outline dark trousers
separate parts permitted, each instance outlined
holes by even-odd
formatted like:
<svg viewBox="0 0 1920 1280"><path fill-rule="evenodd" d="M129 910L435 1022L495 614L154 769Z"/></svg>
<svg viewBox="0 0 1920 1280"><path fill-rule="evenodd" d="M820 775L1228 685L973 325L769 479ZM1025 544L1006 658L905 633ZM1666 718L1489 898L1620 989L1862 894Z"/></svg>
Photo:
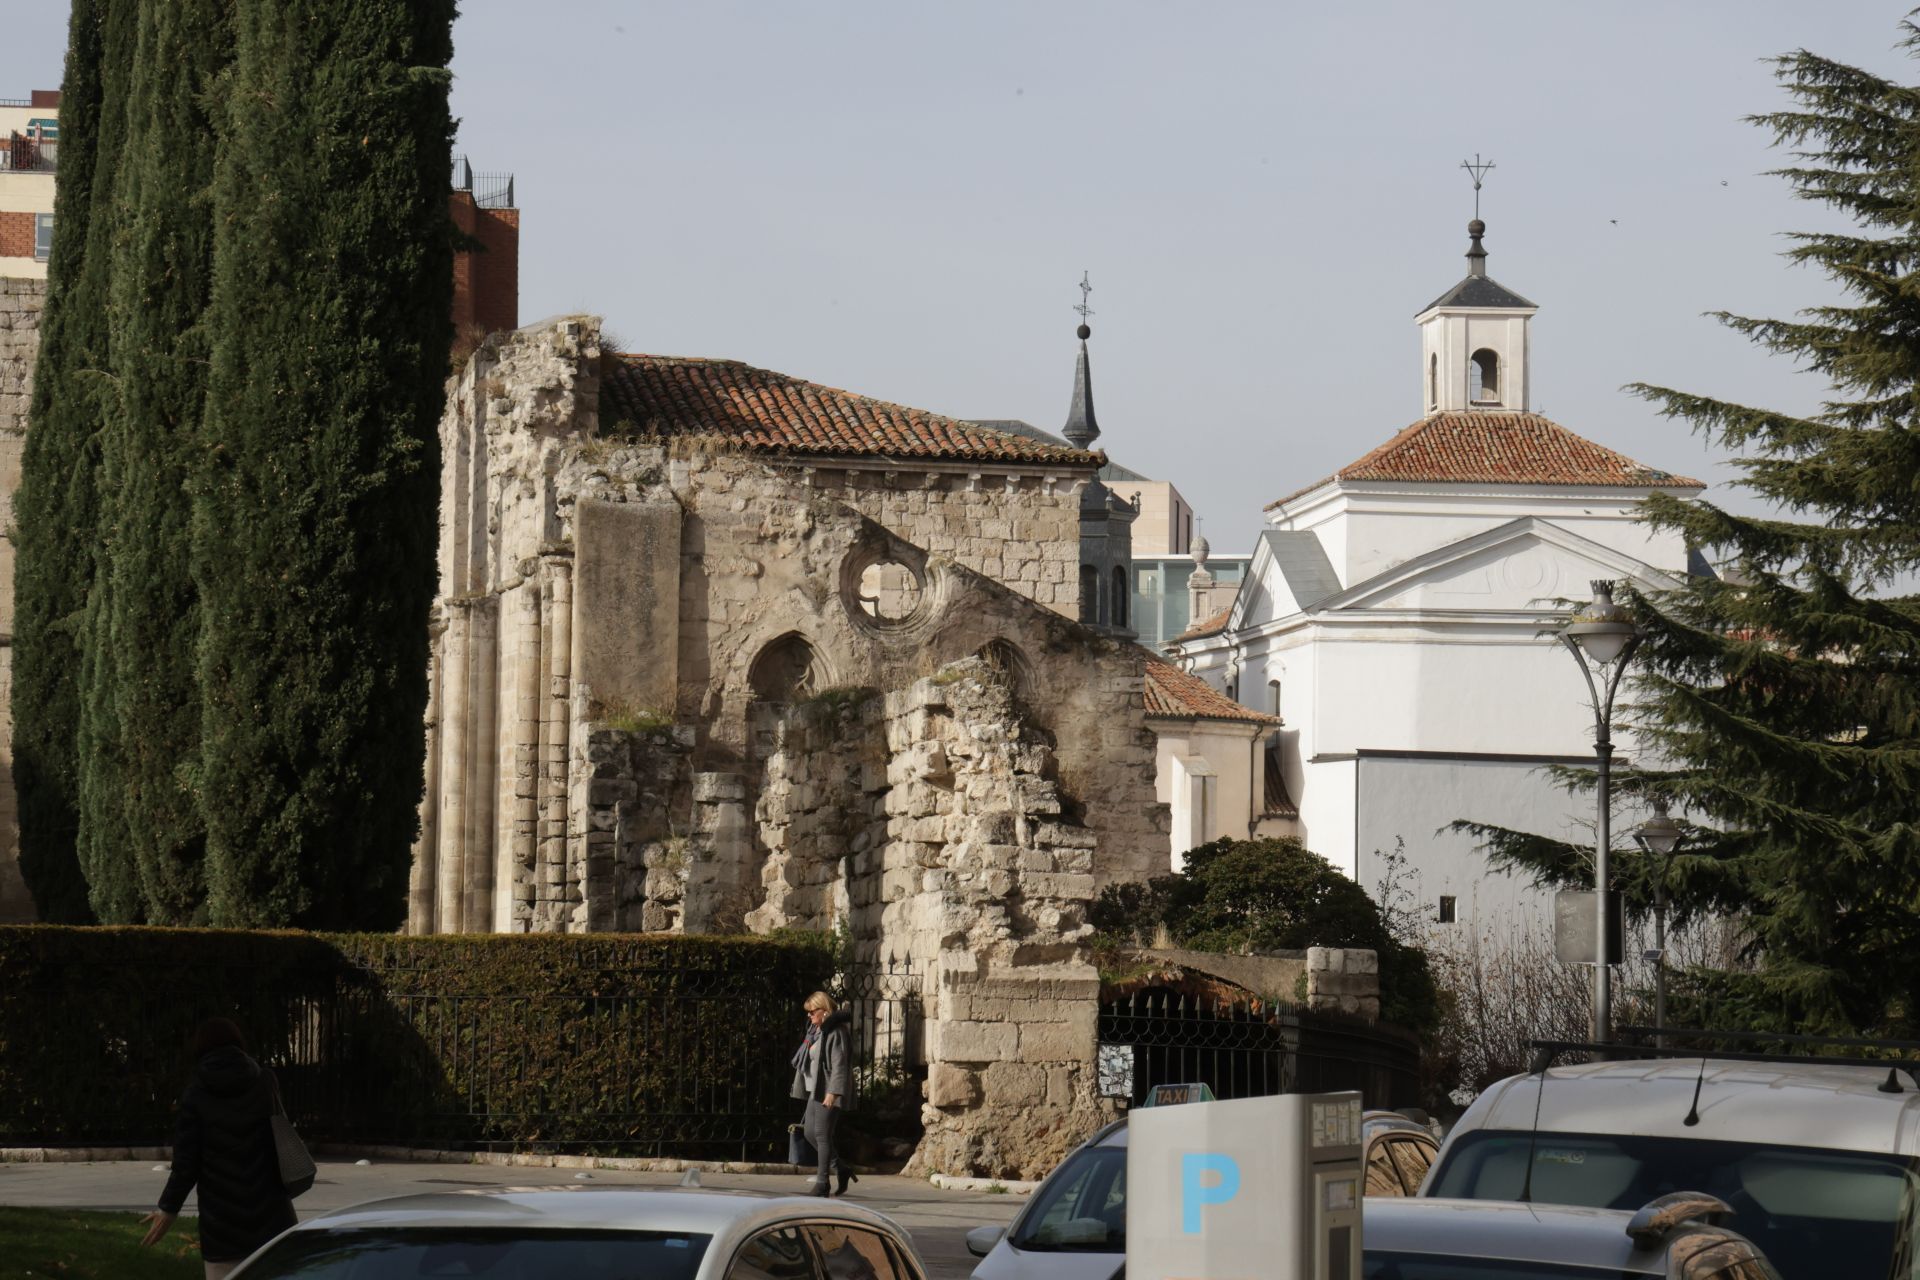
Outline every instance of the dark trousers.
<svg viewBox="0 0 1920 1280"><path fill-rule="evenodd" d="M816 1181L821 1184L828 1183L830 1174L837 1175L840 1170L840 1162L834 1146L834 1136L840 1108L828 1108L816 1099L807 1099L803 1121L803 1130L808 1140L816 1149L818 1160Z"/></svg>

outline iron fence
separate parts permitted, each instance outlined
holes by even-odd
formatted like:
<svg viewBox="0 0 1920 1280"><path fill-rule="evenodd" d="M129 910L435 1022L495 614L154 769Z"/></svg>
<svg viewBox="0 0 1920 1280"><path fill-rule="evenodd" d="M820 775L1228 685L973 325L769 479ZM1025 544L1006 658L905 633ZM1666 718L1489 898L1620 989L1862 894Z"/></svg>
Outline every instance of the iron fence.
<svg viewBox="0 0 1920 1280"><path fill-rule="evenodd" d="M1102 1000L1099 1022L1101 1092L1141 1103L1155 1084L1205 1082L1218 1099L1358 1089L1367 1107L1394 1107L1418 1103L1419 1045L1410 1034L1356 1018L1286 1004L1223 1000L1164 987L1151 987Z"/></svg>
<svg viewBox="0 0 1920 1280"><path fill-rule="evenodd" d="M514 174L475 173L467 157L462 156L452 159L450 185L453 190L468 192L474 197L476 205L482 208L515 208Z"/></svg>
<svg viewBox="0 0 1920 1280"><path fill-rule="evenodd" d="M924 1017L921 972L909 960L897 959L871 964L844 966L836 976L832 995L852 1016L851 1034L855 1102L860 1106L883 1104L904 1087L912 1091L917 1112L917 1082L922 1073Z"/></svg>

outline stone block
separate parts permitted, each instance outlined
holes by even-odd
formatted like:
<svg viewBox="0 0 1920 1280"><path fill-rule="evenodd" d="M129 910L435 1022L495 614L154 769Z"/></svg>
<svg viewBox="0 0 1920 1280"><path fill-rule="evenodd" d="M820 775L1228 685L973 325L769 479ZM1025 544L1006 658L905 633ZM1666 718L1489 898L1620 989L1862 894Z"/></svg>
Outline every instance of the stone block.
<svg viewBox="0 0 1920 1280"><path fill-rule="evenodd" d="M933 1060L951 1062L997 1062L1010 1060L1016 1056L1017 1035L1016 1028L1008 1024L971 1021L939 1021L929 1027L929 1054Z"/></svg>
<svg viewBox="0 0 1920 1280"><path fill-rule="evenodd" d="M1006 1062L991 1064L981 1072L981 1085L984 1103L994 1107L1029 1108L1045 1104L1047 1093L1047 1067L1030 1062Z"/></svg>
<svg viewBox="0 0 1920 1280"><path fill-rule="evenodd" d="M574 678L603 703L634 709L671 709L675 704L677 674L674 658L679 648L679 581L682 510L675 502L612 502L583 497L575 505L573 614Z"/></svg>
<svg viewBox="0 0 1920 1280"><path fill-rule="evenodd" d="M712 772L702 772L694 774L693 785L693 799L700 803L710 803L722 801L745 801L747 793L746 781L739 774Z"/></svg>
<svg viewBox="0 0 1920 1280"><path fill-rule="evenodd" d="M1024 1062L1035 1063L1090 1060L1095 1052L1094 1037L1072 1023L1060 1021L1056 1022L1026 1022L1019 1024L1019 1057Z"/></svg>
<svg viewBox="0 0 1920 1280"><path fill-rule="evenodd" d="M944 1109L961 1109L977 1105L981 1099L980 1079L976 1072L945 1062L935 1062L930 1066L927 1083L927 1100L930 1105Z"/></svg>

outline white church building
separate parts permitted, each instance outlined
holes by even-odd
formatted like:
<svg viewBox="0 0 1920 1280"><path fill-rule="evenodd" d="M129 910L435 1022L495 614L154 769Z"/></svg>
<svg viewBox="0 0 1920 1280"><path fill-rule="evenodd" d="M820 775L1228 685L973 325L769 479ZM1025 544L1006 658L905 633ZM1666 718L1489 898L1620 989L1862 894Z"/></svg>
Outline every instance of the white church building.
<svg viewBox="0 0 1920 1280"><path fill-rule="evenodd" d="M1295 835L1373 892L1382 881L1384 855L1403 840L1420 907L1428 920L1461 922L1539 906L1539 896L1520 878L1491 874L1473 839L1441 830L1459 818L1588 840L1593 802L1554 786L1543 765L1592 762L1593 717L1575 660L1546 630L1600 578L1666 586L1689 571L1689 553L1680 536L1639 524L1635 507L1652 491L1695 498L1703 484L1635 461L1530 411L1530 322L1537 307L1485 275L1484 223L1472 221L1468 276L1418 314L1423 417L1331 476L1270 504L1260 541L1233 603L1168 646L1175 662L1246 707L1280 716L1270 762L1295 811ZM1631 769L1636 743L1616 729L1616 770Z"/></svg>

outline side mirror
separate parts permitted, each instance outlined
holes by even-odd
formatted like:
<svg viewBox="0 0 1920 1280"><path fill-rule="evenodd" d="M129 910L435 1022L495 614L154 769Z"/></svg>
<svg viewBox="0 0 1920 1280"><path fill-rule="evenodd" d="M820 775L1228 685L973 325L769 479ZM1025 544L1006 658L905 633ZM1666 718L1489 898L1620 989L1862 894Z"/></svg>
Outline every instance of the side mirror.
<svg viewBox="0 0 1920 1280"><path fill-rule="evenodd" d="M986 1257L1006 1234L1006 1228L998 1226L984 1225L966 1232L965 1241L968 1252L975 1257Z"/></svg>

